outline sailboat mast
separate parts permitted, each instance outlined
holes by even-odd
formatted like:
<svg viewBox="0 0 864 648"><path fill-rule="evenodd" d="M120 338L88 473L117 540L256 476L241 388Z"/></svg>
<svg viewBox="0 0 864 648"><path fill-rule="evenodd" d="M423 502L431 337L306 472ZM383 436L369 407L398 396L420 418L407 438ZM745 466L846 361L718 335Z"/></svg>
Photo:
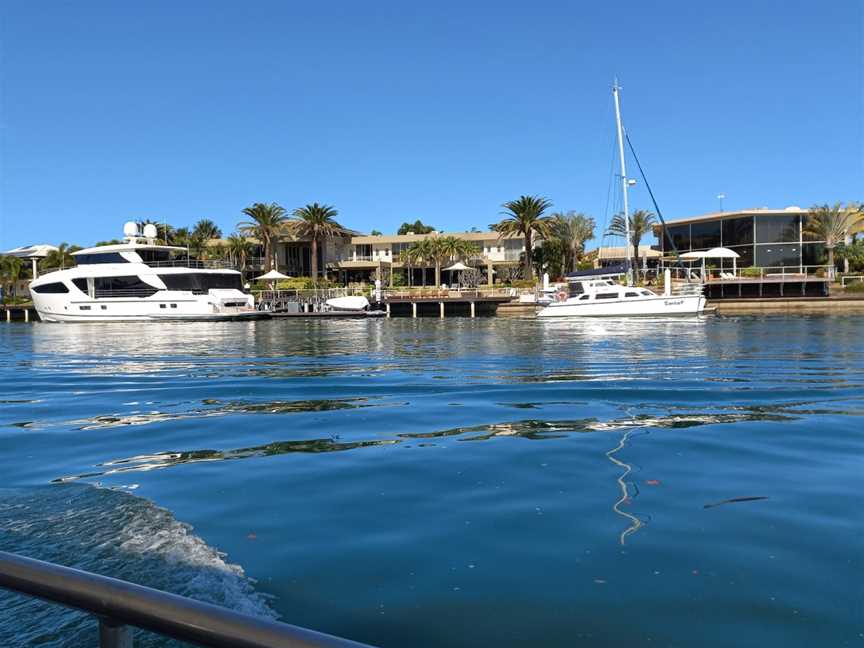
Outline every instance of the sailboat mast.
<svg viewBox="0 0 864 648"><path fill-rule="evenodd" d="M620 110L619 92L620 88L616 79L613 86L613 93L615 105L618 144L620 159L620 167L623 197L623 204L625 232L625 267L627 271L627 281L628 285L632 285L632 275L630 249L631 242L630 229L630 223L628 199L628 181L626 173L626 166L624 148L623 129Z"/></svg>

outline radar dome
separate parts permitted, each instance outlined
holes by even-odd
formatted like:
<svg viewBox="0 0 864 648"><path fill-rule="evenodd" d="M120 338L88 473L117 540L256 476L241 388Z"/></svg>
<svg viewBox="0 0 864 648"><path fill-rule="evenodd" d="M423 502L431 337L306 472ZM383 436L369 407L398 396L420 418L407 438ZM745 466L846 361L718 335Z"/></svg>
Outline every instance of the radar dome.
<svg viewBox="0 0 864 648"><path fill-rule="evenodd" d="M125 223L123 228L124 236L129 237L133 237L138 236L138 225L134 221L130 221Z"/></svg>
<svg viewBox="0 0 864 648"><path fill-rule="evenodd" d="M144 237L149 239L153 239L157 238L158 234L157 229L155 225L151 223L144 226L143 233Z"/></svg>

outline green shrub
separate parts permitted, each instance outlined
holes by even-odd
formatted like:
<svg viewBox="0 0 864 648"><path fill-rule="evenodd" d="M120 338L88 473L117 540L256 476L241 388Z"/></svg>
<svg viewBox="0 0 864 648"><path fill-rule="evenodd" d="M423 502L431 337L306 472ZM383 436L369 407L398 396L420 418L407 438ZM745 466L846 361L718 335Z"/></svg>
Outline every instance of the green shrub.
<svg viewBox="0 0 864 648"><path fill-rule="evenodd" d="M864 281L856 281L846 285L843 292L852 293L864 293Z"/></svg>
<svg viewBox="0 0 864 648"><path fill-rule="evenodd" d="M510 285L515 288L533 288L535 285L535 281L531 280L521 279L517 279L510 282Z"/></svg>
<svg viewBox="0 0 864 648"><path fill-rule="evenodd" d="M757 267L751 267L747 267L740 270L739 274L743 277L757 277L761 276L761 269Z"/></svg>

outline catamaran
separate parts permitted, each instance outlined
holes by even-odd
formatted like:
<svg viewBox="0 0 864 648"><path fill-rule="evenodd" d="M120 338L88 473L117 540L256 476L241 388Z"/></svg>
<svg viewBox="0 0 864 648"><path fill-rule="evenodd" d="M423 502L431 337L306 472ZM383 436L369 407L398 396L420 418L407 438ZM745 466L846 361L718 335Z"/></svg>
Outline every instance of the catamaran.
<svg viewBox="0 0 864 648"><path fill-rule="evenodd" d="M41 319L48 322L87 322L165 320L226 320L255 318L267 315L256 311L253 297L242 290L242 276L239 271L219 266L220 262L189 259L188 248L157 244L157 229L151 224L145 225L141 235L135 222L129 222L124 225L125 243L93 247L73 253L77 266L48 273L31 282L30 290L34 305Z"/></svg>
<svg viewBox="0 0 864 648"><path fill-rule="evenodd" d="M689 284L672 295L670 272L666 272L664 294L659 295L647 288L634 286L630 252L631 246L628 189L631 181L627 178L624 145L624 129L622 125L619 96L620 88L616 82L613 87L621 181L625 230L625 265L618 269L603 268L567 274L568 289L557 292L556 299L538 312L538 317L631 316L691 315L702 313L705 309L706 302L701 284ZM626 285L622 285L615 280L623 274L626 278Z"/></svg>

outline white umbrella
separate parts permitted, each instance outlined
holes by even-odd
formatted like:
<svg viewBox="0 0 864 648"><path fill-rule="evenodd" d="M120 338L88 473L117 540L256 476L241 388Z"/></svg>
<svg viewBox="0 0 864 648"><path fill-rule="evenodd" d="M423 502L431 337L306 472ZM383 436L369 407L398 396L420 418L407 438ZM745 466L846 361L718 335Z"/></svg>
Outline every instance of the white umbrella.
<svg viewBox="0 0 864 648"><path fill-rule="evenodd" d="M465 265L461 262L457 262L447 268L443 268L444 271L462 271L470 269L470 267Z"/></svg>
<svg viewBox="0 0 864 648"><path fill-rule="evenodd" d="M274 269L260 276L255 278L255 280L265 280L270 282L270 289L275 291L275 285L276 281L286 279L290 279L291 277L283 274Z"/></svg>
<svg viewBox="0 0 864 648"><path fill-rule="evenodd" d="M290 279L291 277L283 274L275 270L271 270L263 275L256 277L255 276L255 280L263 280L274 281L286 279Z"/></svg>

